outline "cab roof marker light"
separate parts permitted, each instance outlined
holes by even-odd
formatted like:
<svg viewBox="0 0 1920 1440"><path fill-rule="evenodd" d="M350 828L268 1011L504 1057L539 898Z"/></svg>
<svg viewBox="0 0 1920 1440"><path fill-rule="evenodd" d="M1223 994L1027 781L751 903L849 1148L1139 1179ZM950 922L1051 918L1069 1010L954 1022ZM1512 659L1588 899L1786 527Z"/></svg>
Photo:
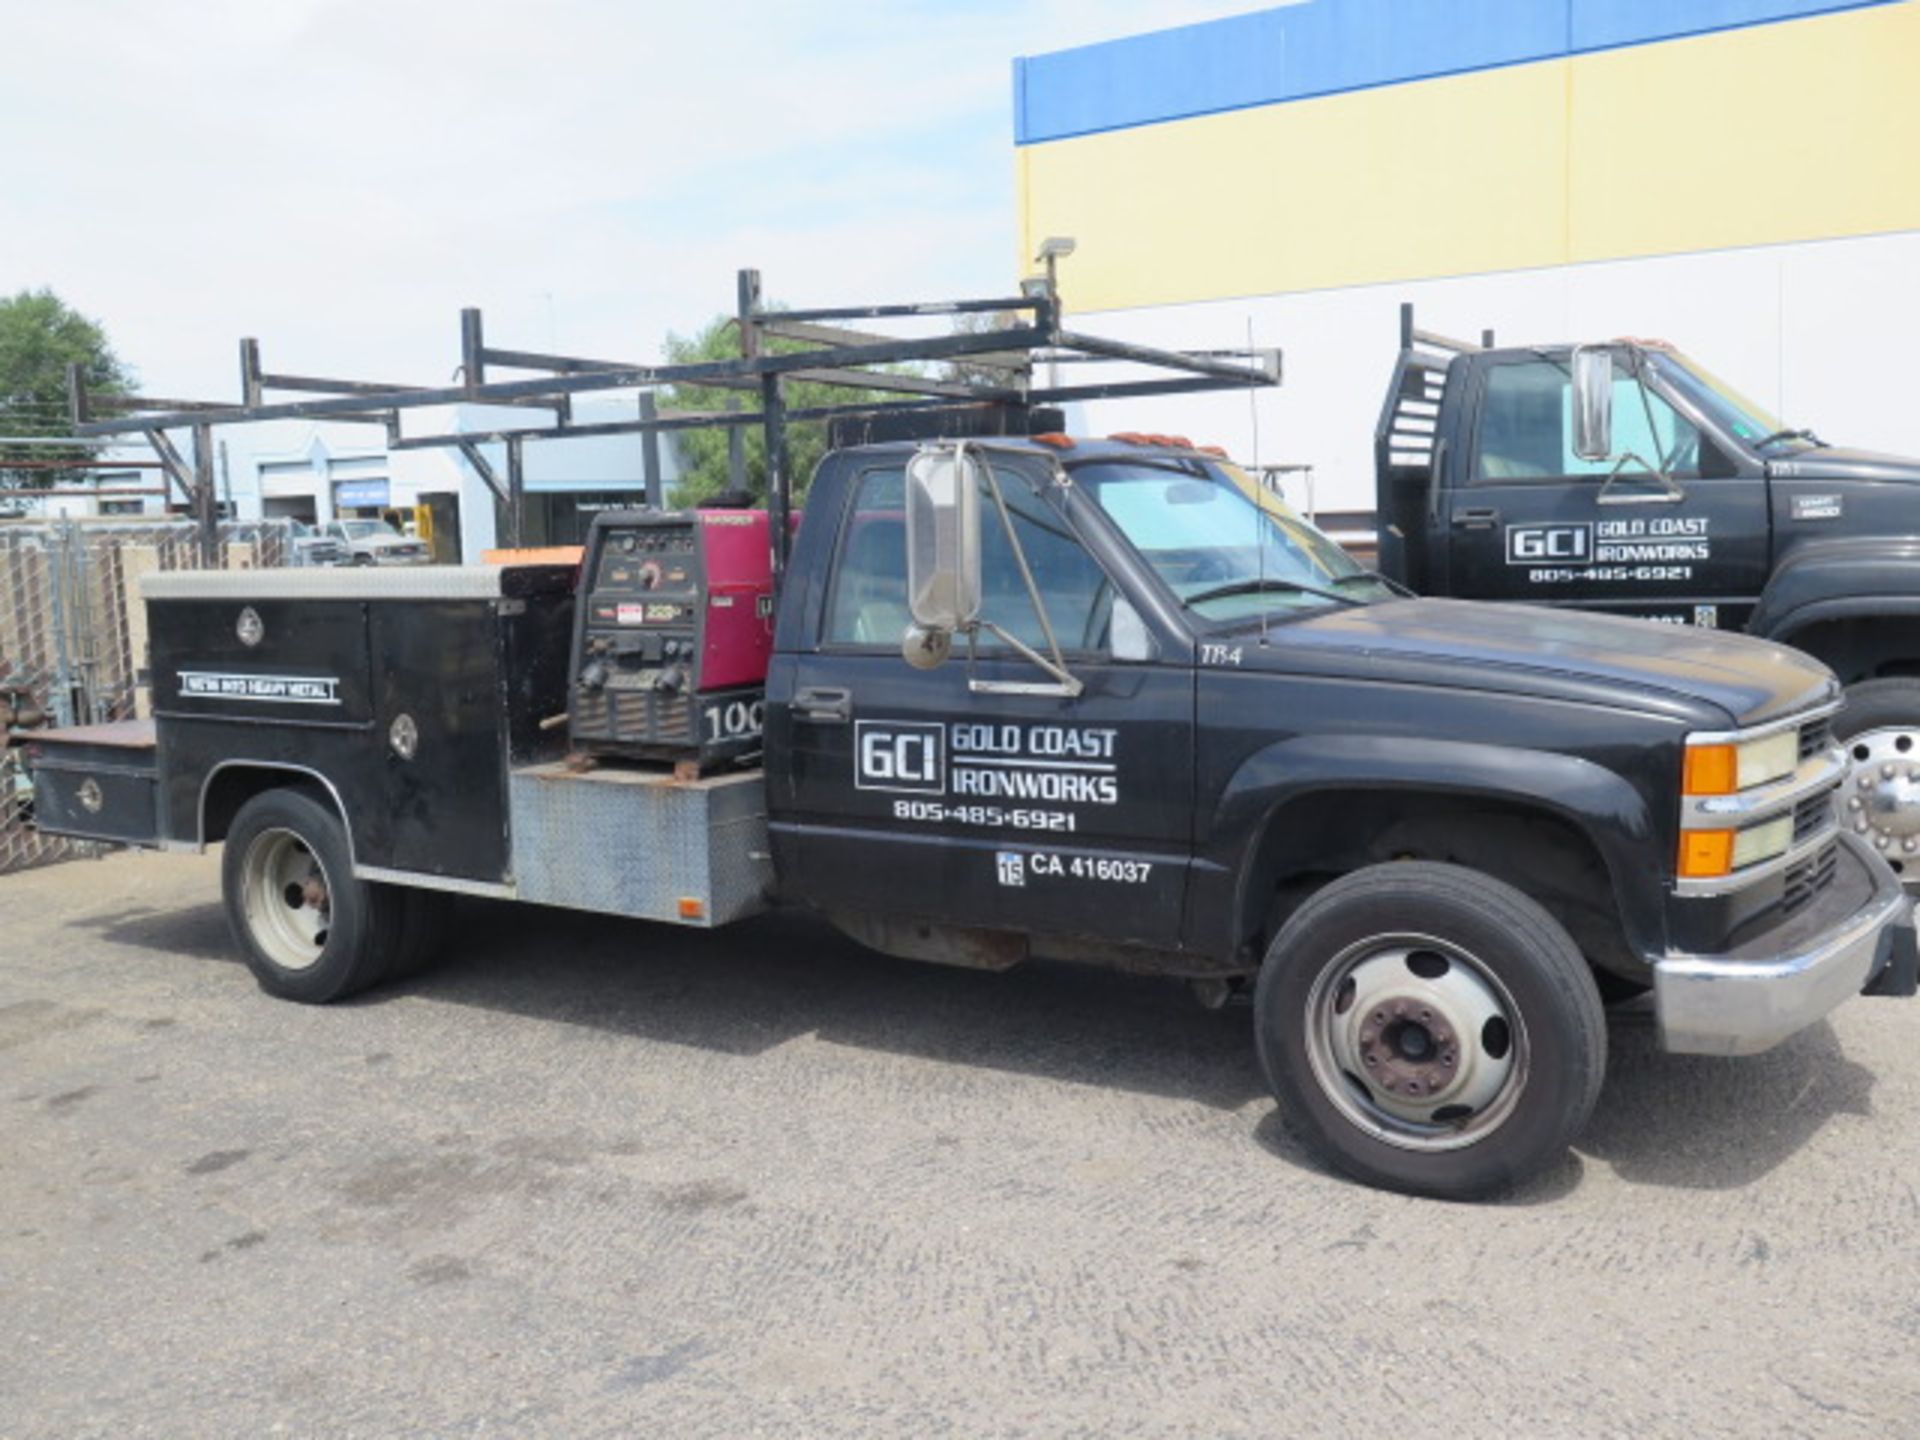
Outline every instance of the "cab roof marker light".
<svg viewBox="0 0 1920 1440"><path fill-rule="evenodd" d="M1029 437L1033 442L1063 450L1075 448L1077 442L1073 437L1061 432L1046 432L1033 435Z"/></svg>

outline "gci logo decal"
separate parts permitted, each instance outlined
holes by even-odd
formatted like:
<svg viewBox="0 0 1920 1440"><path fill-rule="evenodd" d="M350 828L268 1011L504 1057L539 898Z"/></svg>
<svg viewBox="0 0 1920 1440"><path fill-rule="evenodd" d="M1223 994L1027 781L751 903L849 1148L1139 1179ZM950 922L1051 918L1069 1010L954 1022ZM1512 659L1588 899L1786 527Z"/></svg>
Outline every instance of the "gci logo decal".
<svg viewBox="0 0 1920 1440"><path fill-rule="evenodd" d="M856 789L869 790L940 793L945 790L945 726L940 723L874 721L856 721Z"/></svg>
<svg viewBox="0 0 1920 1440"><path fill-rule="evenodd" d="M1593 528L1591 522L1555 525L1513 525L1506 528L1506 558L1509 565L1587 565L1593 562Z"/></svg>

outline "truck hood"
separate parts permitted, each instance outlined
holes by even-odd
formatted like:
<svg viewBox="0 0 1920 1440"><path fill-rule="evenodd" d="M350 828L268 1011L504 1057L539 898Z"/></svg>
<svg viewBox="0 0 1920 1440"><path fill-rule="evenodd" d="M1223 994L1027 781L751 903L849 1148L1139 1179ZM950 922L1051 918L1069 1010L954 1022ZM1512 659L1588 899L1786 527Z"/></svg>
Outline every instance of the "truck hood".
<svg viewBox="0 0 1920 1440"><path fill-rule="evenodd" d="M1768 463L1768 473L1775 478L1807 480L1866 480L1920 483L1920 460L1845 447L1826 447L1806 451L1800 454Z"/></svg>
<svg viewBox="0 0 1920 1440"><path fill-rule="evenodd" d="M1667 714L1686 723L1714 728L1761 723L1839 697L1838 682L1822 664L1786 647L1720 632L1534 606L1414 598L1330 611L1268 628L1264 645L1242 643L1243 666L1512 693ZM1259 627L1235 627L1237 640L1253 639Z"/></svg>

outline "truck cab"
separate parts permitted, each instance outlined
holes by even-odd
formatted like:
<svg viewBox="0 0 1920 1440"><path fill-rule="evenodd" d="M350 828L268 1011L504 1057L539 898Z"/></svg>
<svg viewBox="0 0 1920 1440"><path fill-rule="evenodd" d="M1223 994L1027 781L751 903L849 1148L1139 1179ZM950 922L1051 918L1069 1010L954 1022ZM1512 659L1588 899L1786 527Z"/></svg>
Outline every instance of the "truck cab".
<svg viewBox="0 0 1920 1440"><path fill-rule="evenodd" d="M1915 884L1920 884L1920 775L1906 758L1920 743L1920 646L1912 620L1920 610L1920 461L1835 446L1764 411L1689 356L1661 342L1627 339L1583 346L1477 347L1415 330L1405 316L1401 356L1375 438L1381 569L1425 594L1585 609L1659 622L1752 634L1800 648L1834 669L1848 690L1848 707L1836 726L1865 785L1851 800L1849 823Z"/></svg>

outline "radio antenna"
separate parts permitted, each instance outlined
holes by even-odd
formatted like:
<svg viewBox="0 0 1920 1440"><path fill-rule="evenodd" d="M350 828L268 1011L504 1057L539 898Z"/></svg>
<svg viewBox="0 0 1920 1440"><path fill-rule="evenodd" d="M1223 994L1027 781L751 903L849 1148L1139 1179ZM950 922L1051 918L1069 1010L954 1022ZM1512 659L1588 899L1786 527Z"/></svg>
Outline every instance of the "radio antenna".
<svg viewBox="0 0 1920 1440"><path fill-rule="evenodd" d="M1266 514L1260 496L1266 489L1265 472L1261 469L1257 396L1250 384L1248 388L1253 475L1256 491L1250 498L1253 504L1256 554L1261 597L1259 605L1260 622L1259 643L1264 650L1268 644L1268 609L1265 599L1265 575L1264 570ZM1246 317L1247 350L1250 356L1255 354L1253 317L1249 310Z"/></svg>

